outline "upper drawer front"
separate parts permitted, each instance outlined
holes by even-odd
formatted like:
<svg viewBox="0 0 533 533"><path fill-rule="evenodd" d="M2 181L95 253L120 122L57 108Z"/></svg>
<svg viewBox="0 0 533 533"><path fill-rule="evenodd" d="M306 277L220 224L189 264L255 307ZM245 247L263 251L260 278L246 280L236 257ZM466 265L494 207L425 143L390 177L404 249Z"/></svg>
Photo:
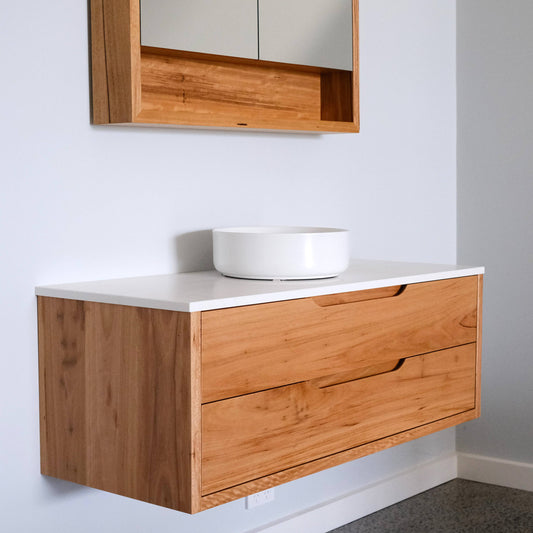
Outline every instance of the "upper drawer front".
<svg viewBox="0 0 533 533"><path fill-rule="evenodd" d="M382 298L381 290L362 291L338 295L338 304L330 297L309 298L202 312L202 399L204 403L312 379L351 371L383 362L476 341L477 299L477 276L408 285L396 295ZM350 302L352 297L372 299Z"/></svg>
<svg viewBox="0 0 533 533"><path fill-rule="evenodd" d="M409 358L393 371L345 383L323 387L314 382L305 382L202 405L202 494L208 494L385 437L471 409L475 408L475 382L476 342L467 345Z"/></svg>

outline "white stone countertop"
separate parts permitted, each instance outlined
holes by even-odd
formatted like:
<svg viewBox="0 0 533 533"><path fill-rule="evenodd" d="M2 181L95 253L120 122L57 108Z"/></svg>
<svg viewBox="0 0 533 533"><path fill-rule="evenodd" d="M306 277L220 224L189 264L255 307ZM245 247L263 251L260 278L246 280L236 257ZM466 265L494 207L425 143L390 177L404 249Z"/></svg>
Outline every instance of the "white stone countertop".
<svg viewBox="0 0 533 533"><path fill-rule="evenodd" d="M322 280L274 281L245 280L226 277L215 271L159 275L98 281L93 281L36 287L36 294L41 296L188 312L201 311L339 293L482 274L485 268L434 264L381 261L353 259L347 271L336 277Z"/></svg>

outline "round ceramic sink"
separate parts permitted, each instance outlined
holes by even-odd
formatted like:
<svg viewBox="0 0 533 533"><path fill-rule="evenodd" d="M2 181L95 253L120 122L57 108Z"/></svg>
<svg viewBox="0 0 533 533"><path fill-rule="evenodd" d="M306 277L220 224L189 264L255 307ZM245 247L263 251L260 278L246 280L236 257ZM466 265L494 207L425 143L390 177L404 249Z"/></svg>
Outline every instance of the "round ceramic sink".
<svg viewBox="0 0 533 533"><path fill-rule="evenodd" d="M226 276L251 279L278 279L282 280L327 278L336 276L345 270L349 263L349 231L343 229L314 227L261 226L257 227L240 227L213 229L213 255L215 268Z"/></svg>

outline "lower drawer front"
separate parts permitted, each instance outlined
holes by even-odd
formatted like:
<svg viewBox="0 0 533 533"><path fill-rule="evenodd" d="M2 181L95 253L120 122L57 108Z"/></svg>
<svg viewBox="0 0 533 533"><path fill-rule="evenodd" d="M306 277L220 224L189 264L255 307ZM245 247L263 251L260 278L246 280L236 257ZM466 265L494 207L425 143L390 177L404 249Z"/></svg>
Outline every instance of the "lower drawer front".
<svg viewBox="0 0 533 533"><path fill-rule="evenodd" d="M208 494L388 436L471 409L475 408L475 377L476 343L428 354L406 358L392 371L348 382L320 388L320 382L309 381L203 405L202 410L202 494Z"/></svg>

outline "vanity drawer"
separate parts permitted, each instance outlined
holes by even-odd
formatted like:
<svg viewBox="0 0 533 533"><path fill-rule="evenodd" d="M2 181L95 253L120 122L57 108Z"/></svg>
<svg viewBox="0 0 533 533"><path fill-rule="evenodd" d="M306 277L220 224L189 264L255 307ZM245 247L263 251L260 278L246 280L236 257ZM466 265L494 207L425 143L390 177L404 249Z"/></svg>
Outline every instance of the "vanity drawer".
<svg viewBox="0 0 533 533"><path fill-rule="evenodd" d="M410 357L399 361L394 370L377 375L329 386L317 381L309 381L208 404L202 406L202 494L208 494L299 465L475 408L476 342L430 354Z"/></svg>
<svg viewBox="0 0 533 533"><path fill-rule="evenodd" d="M349 373L357 369L409 356L426 353L476 341L478 276L471 276L401 286L209 311L202 312L202 402L205 403L344 372Z"/></svg>

